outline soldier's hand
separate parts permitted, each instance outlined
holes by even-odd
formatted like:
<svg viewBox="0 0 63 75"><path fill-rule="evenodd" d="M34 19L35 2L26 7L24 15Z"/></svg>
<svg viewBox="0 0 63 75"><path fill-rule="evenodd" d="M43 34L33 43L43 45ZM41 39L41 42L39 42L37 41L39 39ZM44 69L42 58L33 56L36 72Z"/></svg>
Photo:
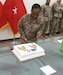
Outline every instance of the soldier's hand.
<svg viewBox="0 0 63 75"><path fill-rule="evenodd" d="M24 36L22 36L22 39L25 41L27 41L27 38Z"/></svg>
<svg viewBox="0 0 63 75"><path fill-rule="evenodd" d="M37 39L41 39L41 34L39 32L36 37Z"/></svg>

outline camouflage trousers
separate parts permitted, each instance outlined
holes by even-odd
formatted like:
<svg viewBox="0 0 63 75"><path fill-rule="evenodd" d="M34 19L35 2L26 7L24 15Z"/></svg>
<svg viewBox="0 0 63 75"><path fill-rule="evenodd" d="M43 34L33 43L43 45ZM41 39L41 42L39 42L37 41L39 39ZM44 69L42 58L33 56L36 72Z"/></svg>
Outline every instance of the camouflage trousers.
<svg viewBox="0 0 63 75"><path fill-rule="evenodd" d="M61 20L60 31L60 33L63 32L63 17Z"/></svg>
<svg viewBox="0 0 63 75"><path fill-rule="evenodd" d="M56 33L60 32L61 19L61 18L54 17L51 23L50 32L50 33L54 34L52 33Z"/></svg>
<svg viewBox="0 0 63 75"><path fill-rule="evenodd" d="M44 26L43 35L51 33L50 32L50 22L48 21L44 21Z"/></svg>

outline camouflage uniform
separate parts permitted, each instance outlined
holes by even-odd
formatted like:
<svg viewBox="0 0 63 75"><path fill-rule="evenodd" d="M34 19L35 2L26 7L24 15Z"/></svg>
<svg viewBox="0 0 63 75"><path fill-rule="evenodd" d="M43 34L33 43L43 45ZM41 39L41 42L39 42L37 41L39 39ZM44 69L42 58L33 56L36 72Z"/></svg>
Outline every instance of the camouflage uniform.
<svg viewBox="0 0 63 75"><path fill-rule="evenodd" d="M52 6L52 11L53 19L51 28L51 32L52 34L57 33L59 32L59 28L61 23L62 13L62 11L60 10L62 6L61 3L55 2Z"/></svg>
<svg viewBox="0 0 63 75"><path fill-rule="evenodd" d="M28 40L28 41L32 41L36 40L36 36L38 32L39 33L42 35L43 25L43 21L42 17L39 16L37 19L33 19L31 16L31 14L27 14L23 16L19 21L18 26L18 30L21 36L25 36ZM23 41L22 38L21 41Z"/></svg>
<svg viewBox="0 0 63 75"><path fill-rule="evenodd" d="M50 23L52 19L52 17L51 6L44 4L46 5L42 5L41 8L41 13L39 14L43 15L44 23L44 29L43 34L46 35L44 34L49 34L50 24Z"/></svg>
<svg viewBox="0 0 63 75"><path fill-rule="evenodd" d="M63 36L63 10L62 12L62 16L60 28L60 32Z"/></svg>

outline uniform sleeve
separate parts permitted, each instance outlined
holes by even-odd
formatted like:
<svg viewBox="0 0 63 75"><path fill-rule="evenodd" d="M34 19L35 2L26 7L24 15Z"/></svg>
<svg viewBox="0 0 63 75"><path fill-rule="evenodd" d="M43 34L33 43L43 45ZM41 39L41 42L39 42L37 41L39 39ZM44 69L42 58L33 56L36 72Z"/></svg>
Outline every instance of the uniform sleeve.
<svg viewBox="0 0 63 75"><path fill-rule="evenodd" d="M37 23L41 25L37 33L40 33L42 35L44 28L44 21L42 17L41 16L39 23Z"/></svg>
<svg viewBox="0 0 63 75"><path fill-rule="evenodd" d="M41 10L40 15L43 15L44 17L45 9L43 4L41 7Z"/></svg>
<svg viewBox="0 0 63 75"><path fill-rule="evenodd" d="M52 20L52 16L53 18L52 13L52 7L50 7L51 11L50 9L50 15L49 13L50 17L50 20Z"/></svg>
<svg viewBox="0 0 63 75"><path fill-rule="evenodd" d="M18 23L18 30L21 36L25 36L23 23L23 18L21 18Z"/></svg>
<svg viewBox="0 0 63 75"><path fill-rule="evenodd" d="M54 12L60 12L59 8L58 10L58 5L54 3L52 6L52 12L56 11Z"/></svg>

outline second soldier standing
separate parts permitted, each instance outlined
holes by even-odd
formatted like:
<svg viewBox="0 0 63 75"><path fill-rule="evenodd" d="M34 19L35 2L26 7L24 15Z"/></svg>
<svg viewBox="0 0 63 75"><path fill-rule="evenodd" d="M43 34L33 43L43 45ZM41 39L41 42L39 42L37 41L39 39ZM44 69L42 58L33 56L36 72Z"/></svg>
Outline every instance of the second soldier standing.
<svg viewBox="0 0 63 75"><path fill-rule="evenodd" d="M45 4L41 6L41 11L40 15L42 15L44 20L44 25L43 36L46 37L48 36L50 32L49 33L50 29L50 26L52 18L52 13L50 4L50 0L46 0L46 3Z"/></svg>
<svg viewBox="0 0 63 75"><path fill-rule="evenodd" d="M60 33L60 28L62 16L62 7L61 0L57 0L52 6L52 10L53 20L51 28L51 34L56 35L59 33Z"/></svg>

